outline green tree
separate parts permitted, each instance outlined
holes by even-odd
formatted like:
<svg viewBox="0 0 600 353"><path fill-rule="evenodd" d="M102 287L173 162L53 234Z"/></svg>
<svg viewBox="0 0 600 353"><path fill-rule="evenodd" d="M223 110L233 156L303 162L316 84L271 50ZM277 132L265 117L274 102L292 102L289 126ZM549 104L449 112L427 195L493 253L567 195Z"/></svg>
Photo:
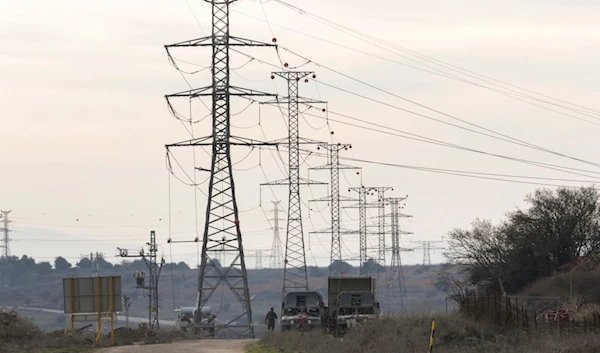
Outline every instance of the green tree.
<svg viewBox="0 0 600 353"><path fill-rule="evenodd" d="M41 275L46 275L51 273L52 271L52 265L48 262L41 262L37 265L36 270L36 272Z"/></svg>
<svg viewBox="0 0 600 353"><path fill-rule="evenodd" d="M352 273L354 269L352 265L344 261L342 261L336 260L334 266L341 272L342 272L347 275ZM331 268L332 266L333 265L328 266Z"/></svg>
<svg viewBox="0 0 600 353"><path fill-rule="evenodd" d="M309 272L309 276L314 278L323 277L326 275L324 271L322 269L317 266L308 266L307 268Z"/></svg>
<svg viewBox="0 0 600 353"><path fill-rule="evenodd" d="M179 262L175 268L175 269L184 270L190 270L190 268L185 262L181 261L182 262Z"/></svg>
<svg viewBox="0 0 600 353"><path fill-rule="evenodd" d="M527 196L526 201L529 207L508 213L505 221L498 225L494 225L489 221L479 219L473 222L471 229L455 229L449 233L449 249L446 255L453 263L462 265L462 273L466 278L467 283L476 286L499 289L508 292L516 292L541 277L553 275L580 256L594 256L600 252L600 205L598 192L593 188L570 189L562 188L555 191L545 189L539 190Z"/></svg>
<svg viewBox="0 0 600 353"><path fill-rule="evenodd" d="M60 256L55 258L54 265L55 269L59 271L62 271L70 269L72 266L66 259Z"/></svg>
<svg viewBox="0 0 600 353"><path fill-rule="evenodd" d="M92 261L89 258L85 257L84 258L80 258L82 259L75 265L79 268L86 269L91 269L93 264L92 265Z"/></svg>
<svg viewBox="0 0 600 353"><path fill-rule="evenodd" d="M364 266L364 270L366 274L376 274L385 272L385 267L379 264L375 259L371 258L370 258L362 265Z"/></svg>

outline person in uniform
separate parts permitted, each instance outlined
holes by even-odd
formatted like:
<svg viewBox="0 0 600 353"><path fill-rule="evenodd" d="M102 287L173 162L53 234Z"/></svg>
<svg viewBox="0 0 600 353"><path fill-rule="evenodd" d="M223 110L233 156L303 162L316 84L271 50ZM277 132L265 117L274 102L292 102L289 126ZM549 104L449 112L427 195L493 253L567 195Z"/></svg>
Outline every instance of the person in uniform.
<svg viewBox="0 0 600 353"><path fill-rule="evenodd" d="M266 314L265 323L266 325L267 323L267 329L271 331L274 331L275 323L276 318L277 320L277 316L275 312L274 313L274 308L271 308L269 312Z"/></svg>

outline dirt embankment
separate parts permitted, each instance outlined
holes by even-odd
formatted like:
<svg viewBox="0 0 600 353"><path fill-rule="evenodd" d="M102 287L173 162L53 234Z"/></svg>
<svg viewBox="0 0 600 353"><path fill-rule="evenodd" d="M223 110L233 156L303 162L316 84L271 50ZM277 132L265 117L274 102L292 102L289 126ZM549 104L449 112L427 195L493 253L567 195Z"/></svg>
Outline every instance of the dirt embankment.
<svg viewBox="0 0 600 353"><path fill-rule="evenodd" d="M84 330L73 335L69 334L65 335L63 331L43 332L28 319L20 317L17 312L0 312L0 352L7 353L27 352L32 353L82 353L110 345L109 337L105 336L101 342L95 342L95 334ZM151 344L170 343L194 338L183 332L168 330L153 331L142 328L117 328L115 332L115 344L119 346L138 344Z"/></svg>

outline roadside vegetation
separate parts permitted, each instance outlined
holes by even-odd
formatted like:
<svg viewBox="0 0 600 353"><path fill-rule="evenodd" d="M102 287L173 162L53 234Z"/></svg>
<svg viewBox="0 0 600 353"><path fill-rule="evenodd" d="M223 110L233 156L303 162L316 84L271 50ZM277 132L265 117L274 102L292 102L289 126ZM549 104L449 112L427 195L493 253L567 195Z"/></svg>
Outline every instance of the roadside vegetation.
<svg viewBox="0 0 600 353"><path fill-rule="evenodd" d="M82 331L73 335L69 334L65 335L63 331L43 331L28 319L20 317L17 312L0 312L0 353L7 353L85 353L90 352L94 349L111 345L107 336L100 342L95 342L95 334L87 331ZM130 345L136 343L153 344L170 342L195 338L180 331L165 330L157 331L152 331L143 327L135 328L119 328L115 330L115 345Z"/></svg>
<svg viewBox="0 0 600 353"><path fill-rule="evenodd" d="M600 196L595 188L568 189L561 188L556 190L540 189L525 198L526 207L508 212L504 220L497 224L477 218L469 229L453 229L447 234L448 248L445 254L449 261L447 268L439 272L436 287L447 294L459 310L454 314L436 315L437 328L433 353L555 353L600 352L600 337L597 333L600 314ZM249 348L251 353L422 353L428 350L432 316L409 316L401 318L383 318L354 329L341 339L315 332L307 333L273 333L263 336L258 345ZM507 296L560 297L560 302L540 313L535 310L534 302L521 301L516 310L518 320L510 319L515 324L507 325L508 321L489 316L495 310L469 310L469 296L484 298L483 309L496 308L513 313L515 309L502 307ZM551 311L564 313L559 326L543 320L534 323L526 313L532 313L536 319ZM579 320L586 324L582 327L572 323Z"/></svg>
<svg viewBox="0 0 600 353"><path fill-rule="evenodd" d="M303 334L299 333L274 333L263 336L258 344L248 348L247 353L414 353L422 353L427 351L429 344L429 338L432 318L424 316L414 316L405 318L388 318L375 322L371 322L340 339L317 332ZM558 335L550 331L533 335L517 330L504 330L500 327L466 318L459 314L454 316L446 316L438 317L434 353L561 353L594 352L600 351L600 337L595 333L562 333Z"/></svg>

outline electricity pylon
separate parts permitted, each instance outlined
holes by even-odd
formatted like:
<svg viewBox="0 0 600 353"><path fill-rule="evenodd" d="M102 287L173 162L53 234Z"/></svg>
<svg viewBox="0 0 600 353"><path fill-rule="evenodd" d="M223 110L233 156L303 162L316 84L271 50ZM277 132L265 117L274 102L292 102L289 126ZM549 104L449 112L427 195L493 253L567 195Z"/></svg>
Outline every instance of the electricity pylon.
<svg viewBox="0 0 600 353"><path fill-rule="evenodd" d="M13 222L9 220L9 214L12 212L10 211L0 211L0 217L2 220L3 225L0 230L3 234L3 238L0 247L2 248L2 252L0 256L0 278L5 285L7 285L15 279L12 275L12 260L10 248L10 244L11 240L9 234L12 230L9 229L9 224Z"/></svg>
<svg viewBox="0 0 600 353"><path fill-rule="evenodd" d="M171 113L177 114L168 100L175 97L196 98L203 96L212 96L212 135L169 145L167 149L180 146L212 146L210 176L204 229L202 241L202 253L199 273L195 323L197 333L207 330L212 330L216 333L223 330L227 330L240 338L255 337L253 325L247 274L242 242L242 236L231 161L231 146L262 146L274 144L261 143L245 138L231 136L230 125L230 97L235 96L275 96L275 95L237 87L230 85L230 61L229 50L231 46L242 47L272 47L276 45L230 36L229 25L230 15L229 6L236 0L204 0L212 5L212 34L206 37L182 42L166 46L167 53L174 64L169 49L181 47L212 47L212 85L166 96ZM238 301L239 306L232 306L233 312L229 320L221 320L216 323L206 323L199 314L220 287L228 289ZM231 262L216 266L210 255L212 251L223 251L230 255Z"/></svg>
<svg viewBox="0 0 600 353"><path fill-rule="evenodd" d="M349 191L354 191L358 193L358 204L346 207L344 208L358 208L359 212L359 231L358 229L359 237L359 258L360 260L359 275L363 276L368 274L367 269L365 265L368 259L367 248L368 250L367 241L368 232L367 229L367 208L374 207L367 203L367 196L371 190L364 186L359 187L355 187L349 188Z"/></svg>
<svg viewBox="0 0 600 353"><path fill-rule="evenodd" d="M401 230L399 218L404 217L412 217L412 216L400 213L400 202L404 201L408 197L396 197L386 199L390 202L391 214L390 212L391 222L392 248L391 246L392 255L390 267L390 273L388 276L388 287L390 290L390 294L387 299L394 302L397 298L400 309L403 313L407 313L407 294L404 277L401 256L401 251L413 251L413 250L400 247L400 235L403 234L413 234L412 233Z"/></svg>
<svg viewBox="0 0 600 353"><path fill-rule="evenodd" d="M384 267L384 274L387 270L386 261L386 244L385 234L386 236L385 227L385 192L389 190L393 190L393 187L371 187L369 190L377 192L378 199L377 204L378 214L377 218L378 220L378 229L377 233L378 237L378 261L379 265Z"/></svg>
<svg viewBox="0 0 600 353"><path fill-rule="evenodd" d="M431 250L442 250L445 248L441 247L432 246L432 244L441 243L444 241L410 241L413 243L422 245L423 257L423 266L430 266L431 264Z"/></svg>
<svg viewBox="0 0 600 353"><path fill-rule="evenodd" d="M331 225L330 229L310 233L316 234L331 233L331 253L329 275L339 275L341 272L340 268L342 261L341 243L340 214L340 201L355 201L355 199L340 196L339 187L339 171L342 169L360 169L356 167L339 164L339 152L353 147L349 144L339 144L322 144L318 146L328 151L328 165L311 168L313 170L330 170L331 178L330 186L331 190L330 195L319 199L311 200L311 202L329 202L331 211ZM344 233L351 233L351 231L344 230Z"/></svg>
<svg viewBox="0 0 600 353"><path fill-rule="evenodd" d="M148 327L151 329L159 329L159 309L158 290L159 278L165 261L162 257L160 264L157 261L157 256L158 246L156 242L156 236L155 231L150 231L150 241L146 243L148 249L147 253L144 248L137 250L118 248L120 257L127 257L142 258L149 270L149 282L146 286L145 280L145 276L143 272L139 273L137 271L134 275L136 278L136 288L147 289L149 293L149 310L148 314L149 316Z"/></svg>
<svg viewBox="0 0 600 353"><path fill-rule="evenodd" d="M9 220L9 214L12 212L10 211L0 211L1 213L0 218L3 218L2 223L3 221L3 226L0 230L3 234L3 239L1 247L2 247L2 253L1 257L3 257L8 262L11 256L10 245L11 239L9 238L9 234L11 231L9 228L9 224L13 222Z"/></svg>
<svg viewBox="0 0 600 353"><path fill-rule="evenodd" d="M260 185L289 185L289 197L284 262L284 275L282 291L282 301L286 293L293 291L308 291L308 282L301 206L300 185L308 185L325 184L300 178L300 144L309 144L318 142L300 138L299 131L299 103L308 104L325 103L318 101L299 97L299 82L310 76L316 77L313 72L305 72L287 71L283 72L273 72L271 77L279 76L288 82L288 96L282 99L278 98L274 101L263 103L264 104L288 104L288 138L280 142L280 144L287 144L289 148L289 171L287 179Z"/></svg>
<svg viewBox="0 0 600 353"><path fill-rule="evenodd" d="M272 201L274 207L273 211L274 215L274 224L273 229L274 233L273 236L271 253L270 268L280 268L282 259L281 256L281 243L279 221L279 207L280 201Z"/></svg>

